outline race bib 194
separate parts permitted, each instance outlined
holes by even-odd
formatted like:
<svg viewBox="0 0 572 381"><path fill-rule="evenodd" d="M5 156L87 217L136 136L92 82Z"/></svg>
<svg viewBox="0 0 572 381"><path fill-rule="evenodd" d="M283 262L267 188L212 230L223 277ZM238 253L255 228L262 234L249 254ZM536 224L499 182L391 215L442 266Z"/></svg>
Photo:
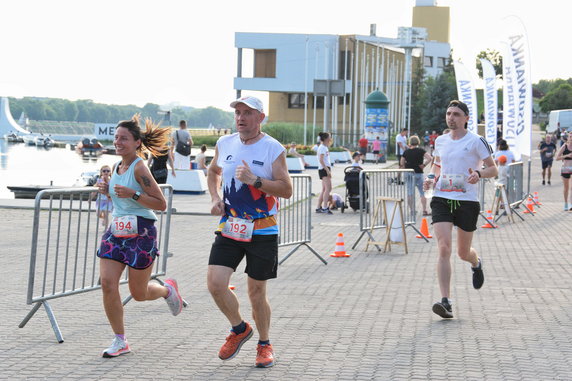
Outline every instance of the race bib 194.
<svg viewBox="0 0 572 381"><path fill-rule="evenodd" d="M115 237L126 238L130 238L138 236L137 216L133 215L126 215L128 216L114 217L112 220L110 228L112 233Z"/></svg>
<svg viewBox="0 0 572 381"><path fill-rule="evenodd" d="M221 232L223 236L237 241L248 242L252 241L252 235L254 226L254 222L249 220L233 217L229 217L224 226Z"/></svg>

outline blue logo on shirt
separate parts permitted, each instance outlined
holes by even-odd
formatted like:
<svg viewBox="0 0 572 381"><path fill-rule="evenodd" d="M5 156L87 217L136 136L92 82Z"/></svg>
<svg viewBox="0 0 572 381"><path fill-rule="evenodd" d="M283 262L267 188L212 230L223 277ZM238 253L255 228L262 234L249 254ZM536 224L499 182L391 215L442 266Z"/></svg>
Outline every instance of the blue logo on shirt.
<svg viewBox="0 0 572 381"><path fill-rule="evenodd" d="M263 166L264 164L265 163L260 161L254 160L253 159L252 163L259 166Z"/></svg>

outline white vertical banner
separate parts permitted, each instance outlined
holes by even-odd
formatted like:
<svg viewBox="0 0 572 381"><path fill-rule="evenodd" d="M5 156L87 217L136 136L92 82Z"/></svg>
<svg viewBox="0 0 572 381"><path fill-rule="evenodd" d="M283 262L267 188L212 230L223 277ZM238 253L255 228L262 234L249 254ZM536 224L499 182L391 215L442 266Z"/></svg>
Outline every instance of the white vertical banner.
<svg viewBox="0 0 572 381"><path fill-rule="evenodd" d="M510 50L510 46L506 43L502 43L501 46L502 47L501 52L503 59L503 139L506 141L509 148L514 154L516 162L521 160L521 152L517 146L516 133L517 122L516 93L516 77L513 59Z"/></svg>
<svg viewBox="0 0 572 381"><path fill-rule="evenodd" d="M454 65L458 95L458 99L468 105L470 118L468 122L468 131L477 134L477 111L476 92L472 76L463 63L455 60Z"/></svg>
<svg viewBox="0 0 572 381"><path fill-rule="evenodd" d="M498 106L496 83L496 72L491 62L486 59L480 59L483 72L483 81L484 87L483 92L484 96L485 134L485 138L494 151L496 151L497 141L497 124Z"/></svg>
<svg viewBox="0 0 572 381"><path fill-rule="evenodd" d="M509 46L509 52L512 57L514 68L515 99L517 115L517 120L515 132L516 144L521 155L531 156L532 144L532 88L530 64L530 55L528 41L524 26L518 17L511 16L506 19L507 37L506 42Z"/></svg>

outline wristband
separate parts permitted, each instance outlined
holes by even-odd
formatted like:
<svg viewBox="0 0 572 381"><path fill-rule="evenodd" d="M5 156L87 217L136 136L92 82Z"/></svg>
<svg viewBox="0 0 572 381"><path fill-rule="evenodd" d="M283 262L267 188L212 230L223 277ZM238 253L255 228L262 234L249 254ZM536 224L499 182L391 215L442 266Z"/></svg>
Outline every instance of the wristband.
<svg viewBox="0 0 572 381"><path fill-rule="evenodd" d="M478 174L479 178L482 178L482 176L479 170L475 170L476 173Z"/></svg>

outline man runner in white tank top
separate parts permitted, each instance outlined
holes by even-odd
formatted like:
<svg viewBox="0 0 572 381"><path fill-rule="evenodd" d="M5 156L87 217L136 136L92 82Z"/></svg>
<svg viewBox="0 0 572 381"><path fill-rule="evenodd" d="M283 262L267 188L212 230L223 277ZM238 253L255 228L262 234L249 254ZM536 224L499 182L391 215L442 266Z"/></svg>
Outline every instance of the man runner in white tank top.
<svg viewBox="0 0 572 381"><path fill-rule="evenodd" d="M285 148L277 141L261 131L261 124L265 117L262 103L259 99L247 96L230 103L235 110L235 120L237 133L221 137L217 143L214 157L208 169L207 182L212 201L211 214L221 216L215 239L210 254L207 281L209 290L218 307L228 319L232 327L231 332L219 352L220 360L230 360L236 356L245 342L253 336L253 327L243 320L239 311L239 302L234 292L229 289L230 278L244 257L247 261L245 271L248 275L248 292L259 337L255 366L260 367L270 367L274 365L274 353L269 337L271 309L266 294L266 284L268 279L276 278L278 257L278 228L276 217L278 210L278 197L290 198L292 194L292 183L287 169ZM223 196L219 195L222 181Z"/></svg>

